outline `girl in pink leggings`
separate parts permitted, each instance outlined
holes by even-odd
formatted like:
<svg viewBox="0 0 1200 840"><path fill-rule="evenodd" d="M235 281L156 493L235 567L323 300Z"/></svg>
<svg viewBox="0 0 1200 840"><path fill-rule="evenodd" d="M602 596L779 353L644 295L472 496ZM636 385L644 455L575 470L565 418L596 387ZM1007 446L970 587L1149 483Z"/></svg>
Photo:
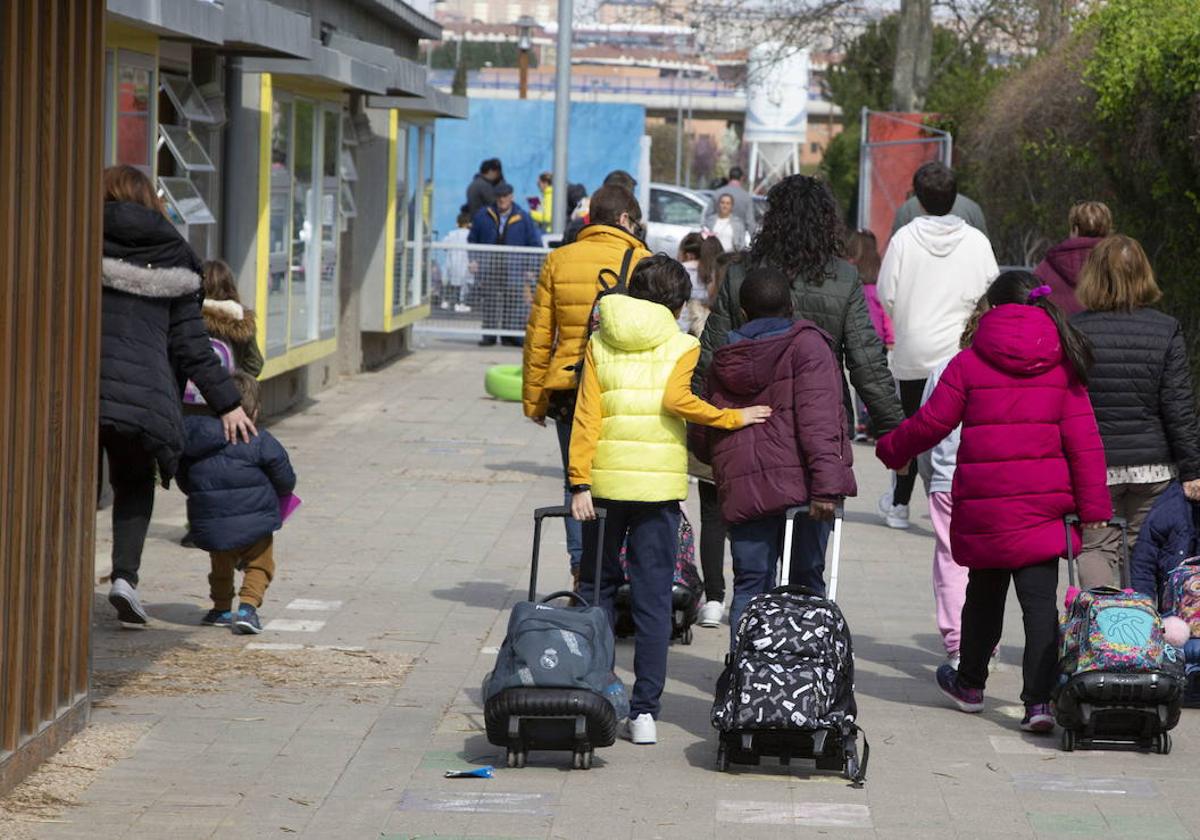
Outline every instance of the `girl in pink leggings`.
<svg viewBox="0 0 1200 840"><path fill-rule="evenodd" d="M926 483L929 513L935 534L932 576L937 625L942 637L948 662L957 670L959 666L959 647L962 611L966 593L968 570L954 561L950 543L950 524L952 512L952 484L957 458L961 429L961 424L939 443L919 457L919 470ZM980 302L966 324L960 342L960 350L969 347L981 317L988 307L985 297ZM928 402L950 360L938 366L927 380L921 400L922 405Z"/></svg>

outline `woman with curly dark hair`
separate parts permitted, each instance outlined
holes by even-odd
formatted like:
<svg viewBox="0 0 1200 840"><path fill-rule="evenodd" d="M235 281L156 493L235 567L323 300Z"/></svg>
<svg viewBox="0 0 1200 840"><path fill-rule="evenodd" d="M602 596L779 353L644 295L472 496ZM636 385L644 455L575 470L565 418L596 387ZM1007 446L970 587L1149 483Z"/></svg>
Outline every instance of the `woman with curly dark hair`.
<svg viewBox="0 0 1200 840"><path fill-rule="evenodd" d="M833 349L882 434L896 427L904 419L882 344L876 334L855 268L843 259L844 249L843 230L836 201L827 185L812 176L792 175L773 185L767 196L768 211L745 259L732 263L713 305L701 339L701 357L693 379L693 390L702 395L706 392L705 378L714 351L725 344L730 331L743 325L738 293L748 270L760 265L774 266L791 279L794 317L811 320L831 335ZM830 524L808 520L796 533L792 580L814 585L821 579ZM844 393L848 424L854 420L848 387Z"/></svg>

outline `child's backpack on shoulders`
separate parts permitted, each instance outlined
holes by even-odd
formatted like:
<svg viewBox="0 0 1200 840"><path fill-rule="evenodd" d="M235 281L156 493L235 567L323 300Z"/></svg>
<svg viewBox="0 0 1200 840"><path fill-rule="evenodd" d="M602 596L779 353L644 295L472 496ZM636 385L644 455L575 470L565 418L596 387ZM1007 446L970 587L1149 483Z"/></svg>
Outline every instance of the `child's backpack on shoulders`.
<svg viewBox="0 0 1200 840"><path fill-rule="evenodd" d="M232 347L224 340L209 336L210 345L213 352L217 357L222 367L231 374L236 368L234 353ZM184 387L183 402L188 405L205 405L206 401L193 381L189 379Z"/></svg>
<svg viewBox="0 0 1200 840"><path fill-rule="evenodd" d="M1185 560L1168 575L1164 601L1164 614L1177 616L1188 624L1191 638L1200 638L1200 557L1193 557Z"/></svg>

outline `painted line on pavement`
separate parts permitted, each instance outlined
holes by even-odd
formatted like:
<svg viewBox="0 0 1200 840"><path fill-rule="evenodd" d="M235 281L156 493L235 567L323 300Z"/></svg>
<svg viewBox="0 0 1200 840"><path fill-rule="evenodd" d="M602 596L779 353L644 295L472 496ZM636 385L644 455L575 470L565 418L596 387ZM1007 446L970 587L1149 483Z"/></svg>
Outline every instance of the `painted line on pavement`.
<svg viewBox="0 0 1200 840"><path fill-rule="evenodd" d="M265 631L288 632L316 632L320 630L325 626L326 622L322 620L302 620L277 618L270 621L264 628Z"/></svg>
<svg viewBox="0 0 1200 840"><path fill-rule="evenodd" d="M323 600L299 598L293 600L286 605L285 609L303 611L334 611L339 609L343 606L343 601L337 600L327 601Z"/></svg>
<svg viewBox="0 0 1200 840"><path fill-rule="evenodd" d="M1019 734L989 735L989 740L993 749L997 754L1006 755L1037 755L1046 756L1065 757L1068 755L1060 751L1053 740L1043 736L1032 735L1027 737ZM1103 751L1080 750L1071 754L1071 757L1080 757L1101 755Z"/></svg>
<svg viewBox="0 0 1200 840"><path fill-rule="evenodd" d="M404 791L397 806L398 810L442 812L453 813L478 813L535 816L550 816L554 798L552 794L538 793L487 793L453 794L433 792Z"/></svg>
<svg viewBox="0 0 1200 840"><path fill-rule="evenodd" d="M245 645L245 650L282 651L292 651L304 649L304 645L296 643L251 642Z"/></svg>
<svg viewBox="0 0 1200 840"><path fill-rule="evenodd" d="M500 648L496 646L489 646L481 649L480 652L483 655L498 655Z"/></svg>
<svg viewBox="0 0 1200 840"><path fill-rule="evenodd" d="M1075 793L1110 796L1130 796L1140 798L1153 798L1158 795L1153 781L1145 778L1129 777L1082 777L1051 774L1017 773L1012 776L1014 790L1026 792Z"/></svg>
<svg viewBox="0 0 1200 840"><path fill-rule="evenodd" d="M865 805L848 803L798 803L719 800L717 804L716 821L749 825L777 825L801 827L873 828L869 807Z"/></svg>

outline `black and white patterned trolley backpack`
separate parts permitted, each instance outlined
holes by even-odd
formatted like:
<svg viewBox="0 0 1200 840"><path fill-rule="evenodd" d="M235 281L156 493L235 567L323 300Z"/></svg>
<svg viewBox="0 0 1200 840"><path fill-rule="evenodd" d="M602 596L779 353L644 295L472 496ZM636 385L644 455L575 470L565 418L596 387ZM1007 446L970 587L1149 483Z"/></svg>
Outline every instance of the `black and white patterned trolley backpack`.
<svg viewBox="0 0 1200 840"><path fill-rule="evenodd" d="M851 633L841 611L835 602L843 513L839 507L833 527L828 598L802 586L787 584L795 519L808 511L806 506L787 511L780 587L752 599L740 618L733 647L717 686L711 721L719 733L718 770L727 770L731 763L759 765L762 756L777 757L785 766L792 758L815 759L818 770L838 770L858 786L864 779L870 750L864 737L861 761L857 750L857 710L853 692L854 669Z"/></svg>

